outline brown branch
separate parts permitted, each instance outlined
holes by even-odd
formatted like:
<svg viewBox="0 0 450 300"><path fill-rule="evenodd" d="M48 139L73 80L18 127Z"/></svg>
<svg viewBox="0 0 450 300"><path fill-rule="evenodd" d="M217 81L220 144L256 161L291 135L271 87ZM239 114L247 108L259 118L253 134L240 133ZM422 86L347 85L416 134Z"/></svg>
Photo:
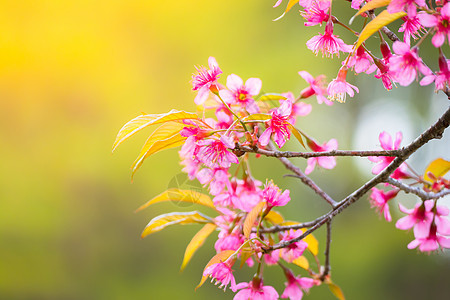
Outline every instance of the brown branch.
<svg viewBox="0 0 450 300"><path fill-rule="evenodd" d="M322 217L320 217L313 221L291 225L282 226L276 225L272 227L268 228L262 228L258 231L261 233L274 233L282 231L287 231L293 229L295 230L298 229L306 228L311 227L315 225L320 221ZM256 232L256 229L253 231Z"/></svg>
<svg viewBox="0 0 450 300"><path fill-rule="evenodd" d="M426 192L419 188L408 185L401 182L390 177L388 178L387 178L386 182L400 189L406 193L411 193L416 195L422 199L423 201L433 199L438 199L445 196L450 194L450 190L446 190L436 193L430 193Z"/></svg>
<svg viewBox="0 0 450 300"><path fill-rule="evenodd" d="M325 257L325 266L323 271L320 277L321 281L324 281L326 277L329 273L331 268L330 265L330 255L331 235L331 221L327 222L327 231L326 248L324 253Z"/></svg>
<svg viewBox="0 0 450 300"><path fill-rule="evenodd" d="M387 181L388 177L411 155L429 141L433 139L440 139L442 136L446 128L450 126L450 107L437 121L434 125L433 125L407 146L401 149L400 155L393 160L385 169L362 186L338 203L331 211L315 220L319 220L314 226L310 228L298 237L287 241L283 241L264 249L265 253L270 251L286 247L301 240L331 220L349 206L358 200L372 188L378 184ZM285 158L280 158L281 159L288 160Z"/></svg>

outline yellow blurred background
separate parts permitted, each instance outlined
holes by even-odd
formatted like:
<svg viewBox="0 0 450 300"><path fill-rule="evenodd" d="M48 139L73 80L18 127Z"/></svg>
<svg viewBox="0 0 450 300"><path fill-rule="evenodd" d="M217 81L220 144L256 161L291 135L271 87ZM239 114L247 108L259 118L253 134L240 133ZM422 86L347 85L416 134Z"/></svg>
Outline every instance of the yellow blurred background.
<svg viewBox="0 0 450 300"><path fill-rule="evenodd" d="M306 49L305 42L323 28L305 29L296 9L279 22L272 22L283 10L271 8L275 1L200 1L0 1L0 154L2 166L0 176L0 299L209 299L231 299L232 293L221 291L209 284L194 292L204 266L213 254L213 238L199 251L182 275L178 272L185 248L198 226L170 228L141 240L140 233L150 219L159 214L180 210L193 210L170 204L160 204L138 214L132 213L137 207L165 189L173 176L180 172L177 153L173 150L155 155L146 162L130 184L130 167L149 131L123 144L112 157L111 146L119 127L140 113L164 113L173 108L195 111L190 81L195 65L206 65L209 56L215 56L223 71L222 84L228 74L235 73L243 78L260 77L263 81L263 92L298 92L306 85L296 72L307 69L314 75L325 73L330 79L335 76L339 60L324 62ZM412 236L394 229L393 225L380 220L364 199L339 217L335 224L332 250L333 278L344 290L349 299L430 299L450 294L446 276L450 270L448 255L419 255L405 248ZM391 107L386 101L374 106L376 92L382 86L367 77L355 81L362 91L366 88L370 97L359 95L344 105L325 107L313 103L313 113L304 120L303 127L321 142L337 136L342 150L355 146L354 130L363 121L359 116ZM406 121L412 138L430 123L446 105L443 97L433 96L432 89L413 89L380 93L377 99L399 100L399 111L414 117L414 122ZM294 180L281 177L287 172L273 160L264 160L255 167L255 176L262 181L269 175L281 186L292 189L296 202L285 212L286 218L310 221L328 208ZM338 168L328 172L316 170L312 177L339 200L370 177L370 169L360 167L351 159L338 159ZM283 288L283 275L279 269L267 269L266 284L273 284L281 294ZM313 290L308 299L333 299L325 286ZM249 281L254 270L238 270L238 281ZM373 143L366 147L373 150L377 145L379 129L368 134ZM449 144L448 133L443 140L445 150ZM433 101L438 104L425 105L422 101ZM419 163L428 154L417 157ZM306 162L295 160L303 168ZM408 101L416 104L408 108Z"/></svg>

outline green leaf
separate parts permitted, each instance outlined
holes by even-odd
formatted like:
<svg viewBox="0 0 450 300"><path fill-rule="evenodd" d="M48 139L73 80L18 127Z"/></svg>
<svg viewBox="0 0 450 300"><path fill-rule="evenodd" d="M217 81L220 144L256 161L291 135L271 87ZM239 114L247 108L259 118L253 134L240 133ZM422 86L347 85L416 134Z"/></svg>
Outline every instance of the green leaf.
<svg viewBox="0 0 450 300"><path fill-rule="evenodd" d="M113 145L113 153L117 147L127 139L135 134L141 130L151 125L164 123L171 121L179 121L189 119L198 119L198 116L196 114L183 111L171 110L170 112L163 114L150 114L138 116L127 123L120 129L115 141Z"/></svg>
<svg viewBox="0 0 450 300"><path fill-rule="evenodd" d="M243 228L244 236L248 239L252 230L253 226L262 210L266 205L266 203L264 202L260 202L248 213L244 222Z"/></svg>
<svg viewBox="0 0 450 300"><path fill-rule="evenodd" d="M406 12L400 12L392 14L391 14L386 10L384 10L374 19L369 23L368 23L360 34L357 42L355 46L354 45L354 49L356 49L373 34L383 27L404 16L406 16Z"/></svg>
<svg viewBox="0 0 450 300"><path fill-rule="evenodd" d="M218 253L213 257L211 259L207 264L205 267L203 272L211 265L226 261L230 256L234 254L235 251L231 250L226 250ZM206 276L202 276L202 278L200 282L195 289L197 290L200 286L201 287L208 277Z"/></svg>
<svg viewBox="0 0 450 300"><path fill-rule="evenodd" d="M217 226L215 224L209 223L208 222L201 230L197 232L188 245L185 251L185 252L182 264L180 269L182 272L194 254L204 243L204 242L209 235L215 230Z"/></svg>
<svg viewBox="0 0 450 300"><path fill-rule="evenodd" d="M349 22L351 24L356 16L357 16L367 11L371 10L388 5L391 1L392 0L373 0L369 2L368 2L351 18Z"/></svg>
<svg viewBox="0 0 450 300"><path fill-rule="evenodd" d="M291 131L296 138L305 149L306 147L303 141L302 136L300 131L291 124L289 124L289 127Z"/></svg>
<svg viewBox="0 0 450 300"><path fill-rule="evenodd" d="M339 286L335 284L330 280L329 283L327 283L330 290L339 300L345 300L345 297L342 290Z"/></svg>
<svg viewBox="0 0 450 300"><path fill-rule="evenodd" d="M282 18L295 4L299 2L298 0L289 0L289 1L286 8L285 12L279 17L273 20L274 21L276 21Z"/></svg>
<svg viewBox="0 0 450 300"><path fill-rule="evenodd" d="M196 223L199 224L212 223L210 218L196 211L191 212L174 212L158 216L152 219L145 228L140 237L143 238L150 234L157 232L171 225L177 225L175 224L183 225Z"/></svg>
<svg viewBox="0 0 450 300"><path fill-rule="evenodd" d="M209 196L198 192L194 190L184 190L175 188L171 188L158 195L137 209L136 212L137 212L153 204L161 202L173 201L178 202L185 202L203 205L211 208L215 208L214 204Z"/></svg>
<svg viewBox="0 0 450 300"><path fill-rule="evenodd" d="M280 94L276 94L272 93L273 94L265 94L261 96L259 100L262 101L274 101L284 100L288 99L284 96Z"/></svg>
<svg viewBox="0 0 450 300"><path fill-rule="evenodd" d="M423 176L424 180L428 181L428 182L432 183L435 181L429 177L427 173L431 173L437 178L444 176L446 173L450 171L450 161L445 160L441 158L438 158L431 162L426 169Z"/></svg>

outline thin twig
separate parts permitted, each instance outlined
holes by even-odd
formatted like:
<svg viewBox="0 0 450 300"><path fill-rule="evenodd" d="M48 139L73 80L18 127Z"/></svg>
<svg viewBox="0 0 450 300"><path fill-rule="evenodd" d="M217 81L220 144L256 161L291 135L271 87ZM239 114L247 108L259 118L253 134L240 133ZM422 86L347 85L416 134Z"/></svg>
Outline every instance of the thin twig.
<svg viewBox="0 0 450 300"><path fill-rule="evenodd" d="M330 255L331 235L331 219L328 223L327 221L327 235L325 253L324 251L325 259L325 266L323 272L320 277L321 280L324 281L326 277L329 273L331 268L330 265Z"/></svg>
<svg viewBox="0 0 450 300"><path fill-rule="evenodd" d="M320 221L321 221L321 217L320 217L315 220L310 222L308 222L291 225L282 226L276 225L272 227L268 228L261 228L259 232L262 233L274 233L283 231L287 231L293 229L295 230L298 229L306 228L311 227L315 225Z"/></svg>
<svg viewBox="0 0 450 300"><path fill-rule="evenodd" d="M390 177L388 178L387 178L386 182L400 189L406 193L411 193L416 195L419 197L423 200L438 199L445 196L450 194L450 190L446 190L436 193L430 193L423 191L423 190L403 183Z"/></svg>

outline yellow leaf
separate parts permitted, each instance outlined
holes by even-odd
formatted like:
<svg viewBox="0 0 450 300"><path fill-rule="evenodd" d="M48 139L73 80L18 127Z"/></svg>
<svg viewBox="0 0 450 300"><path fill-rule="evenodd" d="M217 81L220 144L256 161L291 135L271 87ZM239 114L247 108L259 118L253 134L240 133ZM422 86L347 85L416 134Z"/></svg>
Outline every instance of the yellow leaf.
<svg viewBox="0 0 450 300"><path fill-rule="evenodd" d="M262 101L274 101L284 100L288 99L284 96L280 94L265 94L261 96L259 100Z"/></svg>
<svg viewBox="0 0 450 300"><path fill-rule="evenodd" d="M256 114L252 114L242 119L242 121L265 121L271 119L271 115L267 114L258 113Z"/></svg>
<svg viewBox="0 0 450 300"><path fill-rule="evenodd" d="M318 248L319 244L317 240L314 236L313 234L309 234L302 240L304 241L308 244L308 248L307 249L315 256L319 255L318 254ZM302 228L302 232L304 232L307 230L303 229Z"/></svg>
<svg viewBox="0 0 450 300"><path fill-rule="evenodd" d="M218 253L213 257L211 259L207 264L205 267L203 272L211 265L226 261L235 251L231 250L226 250ZM200 282L195 289L197 289L203 285L207 278L207 276L202 276L202 278Z"/></svg>
<svg viewBox="0 0 450 300"><path fill-rule="evenodd" d="M248 239L253 228L254 224L262 210L266 205L266 203L264 202L260 202L248 213L244 222L243 228L244 236Z"/></svg>
<svg viewBox="0 0 450 300"><path fill-rule="evenodd" d="M436 178L444 176L446 173L450 171L450 161L445 160L441 158L438 158L430 163L426 169L423 176L424 180L425 180L431 183L434 182L428 175L430 171Z"/></svg>
<svg viewBox="0 0 450 300"><path fill-rule="evenodd" d="M141 235L141 239L152 233L157 232L171 225L179 224L182 225L197 223L203 224L212 222L210 218L196 211L192 212L175 212L161 215L154 218L148 223Z"/></svg>
<svg viewBox="0 0 450 300"><path fill-rule="evenodd" d="M371 1L366 3L351 19L349 23L351 24L354 18L359 15L367 11L372 10L376 8L382 7L387 5L392 1L390 0L373 0Z"/></svg>
<svg viewBox="0 0 450 300"><path fill-rule="evenodd" d="M290 129L296 138L305 149L306 147L303 141L300 131L292 125L290 123L289 125Z"/></svg>
<svg viewBox="0 0 450 300"><path fill-rule="evenodd" d="M274 21L276 21L282 18L295 4L299 2L298 0L289 0L289 1L286 8L285 12L279 17L273 20Z"/></svg>
<svg viewBox="0 0 450 300"><path fill-rule="evenodd" d="M293 261L291 262L298 266L306 270L310 269L309 268L309 263L307 259L303 256L301 256L299 257Z"/></svg>
<svg viewBox="0 0 450 300"><path fill-rule="evenodd" d="M158 195L137 209L136 212L137 212L155 203L164 202L168 201L185 202L203 205L208 207L215 208L214 204L209 196L198 192L194 190L184 190L175 188L171 188Z"/></svg>
<svg viewBox="0 0 450 300"><path fill-rule="evenodd" d="M365 26L365 27L361 33L355 46L354 49L356 49L373 34L383 27L404 16L406 16L406 12L401 12L390 14L387 10L383 10L378 16Z"/></svg>
<svg viewBox="0 0 450 300"><path fill-rule="evenodd" d="M280 224L284 222L284 220L281 214L273 210L271 210L265 217L264 219L270 222L275 225L276 225Z"/></svg>
<svg viewBox="0 0 450 300"><path fill-rule="evenodd" d="M332 293L340 300L345 300L345 296L344 296L343 292L339 286L335 284L330 280L330 283L329 281L328 286Z"/></svg>
<svg viewBox="0 0 450 300"><path fill-rule="evenodd" d="M249 247L244 247L241 251L241 258L240 268L242 268L245 263L247 260L247 259L251 257L253 253L252 249Z"/></svg>
<svg viewBox="0 0 450 300"><path fill-rule="evenodd" d="M115 141L113 145L113 151L122 143L127 139L139 131L151 125L164 123L171 121L176 121L190 119L198 119L196 114L183 111L172 110L168 113L162 114L150 114L138 116L127 123L120 129Z"/></svg>
<svg viewBox="0 0 450 300"><path fill-rule="evenodd" d="M185 251L185 252L182 264L180 269L182 272L194 254L204 243L204 242L209 235L215 230L217 226L215 224L209 223L208 222L201 230L197 232L188 245Z"/></svg>

